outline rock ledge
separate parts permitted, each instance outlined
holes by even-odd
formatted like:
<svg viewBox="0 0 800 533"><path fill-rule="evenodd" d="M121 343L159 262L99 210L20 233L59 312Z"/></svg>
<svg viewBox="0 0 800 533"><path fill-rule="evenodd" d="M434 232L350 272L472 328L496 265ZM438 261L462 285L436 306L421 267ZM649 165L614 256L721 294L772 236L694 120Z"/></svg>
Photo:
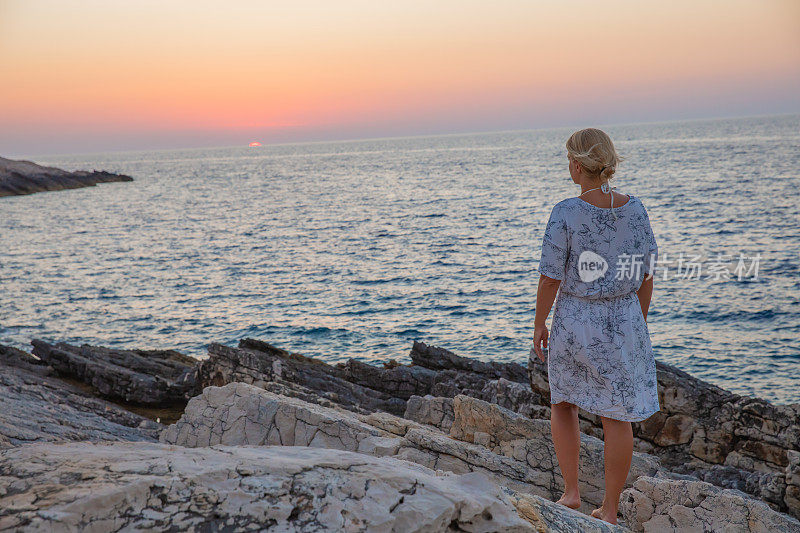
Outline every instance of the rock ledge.
<svg viewBox="0 0 800 533"><path fill-rule="evenodd" d="M53 167L42 166L29 161L7 159L0 156L0 197L6 196L32 194L37 192L61 190L93 186L99 183L133 181L130 176L115 174L103 171L80 171L70 172Z"/></svg>

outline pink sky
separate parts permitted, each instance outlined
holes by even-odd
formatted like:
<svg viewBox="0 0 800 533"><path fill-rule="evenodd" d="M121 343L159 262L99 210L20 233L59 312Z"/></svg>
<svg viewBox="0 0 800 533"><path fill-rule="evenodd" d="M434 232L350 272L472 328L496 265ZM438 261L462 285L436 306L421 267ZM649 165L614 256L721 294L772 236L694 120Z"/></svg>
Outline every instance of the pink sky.
<svg viewBox="0 0 800 533"><path fill-rule="evenodd" d="M382 2L368 1L224 2L210 1L0 0L0 154L15 155L223 145L387 136L538 128L563 125L579 126L676 119L800 112L800 3L795 0L669 1L425 1Z"/></svg>

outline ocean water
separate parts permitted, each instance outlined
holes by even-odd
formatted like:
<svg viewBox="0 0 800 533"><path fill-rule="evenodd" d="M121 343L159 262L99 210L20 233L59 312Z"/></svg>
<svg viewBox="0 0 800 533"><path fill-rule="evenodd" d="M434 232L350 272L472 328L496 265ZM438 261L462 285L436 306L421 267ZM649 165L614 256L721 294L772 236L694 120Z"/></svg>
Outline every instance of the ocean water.
<svg viewBox="0 0 800 533"><path fill-rule="evenodd" d="M539 249L546 220L554 203L578 192L569 177L564 143L575 127L542 130L230 148L39 157L35 161L71 169L101 169L133 175L134 182L0 199L0 342L28 349L31 338L122 347L174 348L202 359L209 341L235 345L242 337L253 337L334 363L352 357L369 363L394 358L404 363L415 338L482 360L527 362L532 336ZM614 181L619 191L638 195L647 206L662 258L648 320L656 358L730 390L786 404L800 399L800 115L605 126L623 157Z"/></svg>

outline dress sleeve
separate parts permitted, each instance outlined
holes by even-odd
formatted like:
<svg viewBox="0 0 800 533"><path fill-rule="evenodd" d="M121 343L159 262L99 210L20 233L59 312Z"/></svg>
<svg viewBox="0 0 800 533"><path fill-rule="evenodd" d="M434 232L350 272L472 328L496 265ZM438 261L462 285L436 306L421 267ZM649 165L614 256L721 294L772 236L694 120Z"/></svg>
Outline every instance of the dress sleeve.
<svg viewBox="0 0 800 533"><path fill-rule="evenodd" d="M652 275L655 267L658 256L658 247L651 225L647 211L642 204L644 228L645 232L645 239L648 249L643 260L643 270L646 276L648 275Z"/></svg>
<svg viewBox="0 0 800 533"><path fill-rule="evenodd" d="M539 264L539 273L553 279L560 280L564 280L569 248L569 235L563 208L557 205L551 212L544 234L541 251L541 258Z"/></svg>

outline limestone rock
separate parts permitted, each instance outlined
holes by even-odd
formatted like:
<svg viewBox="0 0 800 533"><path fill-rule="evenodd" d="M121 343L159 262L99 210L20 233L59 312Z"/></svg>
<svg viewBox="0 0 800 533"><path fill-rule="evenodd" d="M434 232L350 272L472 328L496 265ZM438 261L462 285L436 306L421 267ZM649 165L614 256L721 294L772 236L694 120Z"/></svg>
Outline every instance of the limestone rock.
<svg viewBox="0 0 800 533"><path fill-rule="evenodd" d="M794 450L787 451L788 464L785 470L785 477L786 487L784 501L788 508L793 509L800 508L800 451Z"/></svg>
<svg viewBox="0 0 800 533"><path fill-rule="evenodd" d="M549 431L549 391L540 367L527 368L529 385L519 365L471 360L419 342L412 349L413 365L369 365L354 360L334 365L276 348L262 341L243 339L237 349L212 343L208 360L187 371L193 361L169 361L169 354L130 350L130 354L109 353L97 348L41 344L41 358L0 345L0 392L5 399L0 410L0 449L38 440L152 440L158 425L91 396L90 388L59 380L58 374L81 376L99 391L104 383L135 398L144 388L125 375L169 376L164 391L175 390L182 373L199 376L195 387L216 383L225 387L208 387L190 402L180 421L161 433L162 442L204 447L211 445L285 445L357 452L369 457L407 460L435 471L480 475L502 487L522 515L539 530L592 530L594 519L570 515L562 529L552 525L562 511L573 512L553 503L563 487ZM800 405L774 406L761 400L741 397L709 385L667 365L657 364L662 411L634 427L636 447L658 456L635 453L626 487L641 502L634 514L645 516L649 500L660 515L639 520L645 529L675 524L703 512L704 505L693 506L680 499L683 491L704 488L732 512L731 527L739 527L742 512L763 512L735 499L750 494L762 499L779 522L800 509L800 453L798 449ZM581 411L581 486L585 513L600 503L603 493L603 447L599 416ZM645 489L641 479L656 479L659 488ZM541 504L538 521L528 512ZM0 498L5 490L0 472Z"/></svg>
<svg viewBox="0 0 800 533"><path fill-rule="evenodd" d="M445 432L449 432L454 420L453 405L453 400L450 398L435 397L431 395L419 396L415 395L410 397L407 403L406 410L403 416L407 419L413 420L420 423L432 425L440 429Z"/></svg>
<svg viewBox="0 0 800 533"><path fill-rule="evenodd" d="M411 356L416 362L411 365L388 364L381 366L367 364L353 359L334 365L306 356L281 349L259 340L246 338L241 340L237 349L212 342L208 351L209 357L199 365L199 387L220 386L234 382L245 382L285 395L326 406L337 405L364 415L379 410L401 415L405 412L409 397L428 395L451 398L458 394L465 394L496 403L527 416L538 418L549 418L549 409L540 394L532 392L525 380L525 370L519 365L503 363L486 363L458 356L440 348L415 343ZM453 367L443 368L449 361Z"/></svg>
<svg viewBox="0 0 800 533"><path fill-rule="evenodd" d="M400 418L389 413L355 414L347 410L324 407L295 398L284 397L245 383L233 383L220 387L208 387L188 404L182 418L162 432L161 442L186 446L233 445L291 445L334 448L381 456L389 455L418 463L430 468L458 473L481 471L500 485L547 498L557 498L563 488L550 435L549 422L529 419L496 405L461 394L452 400L454 408L449 434L434 426ZM603 443L592 437L582 438L581 479L584 501L583 511L587 512L602 502L603 488ZM653 474L659 467L655 458L636 453L631 470L630 483L638 476ZM450 405L448 399L424 396L413 401L436 406Z"/></svg>
<svg viewBox="0 0 800 533"><path fill-rule="evenodd" d="M262 388L277 382L284 390L283 394L294 396L307 401L329 406L338 405L357 412L366 413L381 410L401 415L405 408L405 401L401 398L348 381L347 374L343 369L312 358L282 350L264 342L252 339L242 339L236 349L216 343L209 344L208 358L200 363L198 374L199 383L202 388L237 382L249 383Z"/></svg>
<svg viewBox="0 0 800 533"><path fill-rule="evenodd" d="M670 480L653 477L641 477L628 489L624 491L621 498L620 509L629 528L636 532L676 532L691 531L714 532L722 531L734 533L741 532L763 533L772 532L800 532L800 521L788 515L775 511L765 503L734 489L722 489L709 483L687 480Z"/></svg>
<svg viewBox="0 0 800 533"><path fill-rule="evenodd" d="M550 419L550 413L549 400L544 406L542 396L534 392L528 384L509 380L503 377L487 381L482 390L480 395L472 395L483 400L500 406L530 418Z"/></svg>
<svg viewBox="0 0 800 533"><path fill-rule="evenodd" d="M82 440L98 441L103 440L155 441L162 426L110 403L93 397L78 387L54 377L51 369L23 351L0 345L0 378L0 448L41 441Z"/></svg>
<svg viewBox="0 0 800 533"><path fill-rule="evenodd" d="M677 444L686 444L692 439L693 433L696 423L692 417L684 414L676 414L666 418L663 425L655 436L653 442L661 446L669 446Z"/></svg>
<svg viewBox="0 0 800 533"><path fill-rule="evenodd" d="M445 349L428 345L422 342L415 341L412 346L410 357L415 364L434 370L456 370L480 375L486 380L502 378L512 381L523 383L527 381L527 372L524 366L514 363L502 363L494 361L487 362L459 356Z"/></svg>
<svg viewBox="0 0 800 533"><path fill-rule="evenodd" d="M4 345L0 345L0 365L10 368L18 368L45 376L52 375L52 368L47 365L44 361L28 353L13 347Z"/></svg>
<svg viewBox="0 0 800 533"><path fill-rule="evenodd" d="M23 529L27 531L191 530L200 531L243 531L258 530L307 532L330 531L395 531L422 532L477 531L534 532L533 526L519 515L509 498L485 476L477 472L461 475L437 473L422 466L392 458L379 458L340 450L286 446L185 448L154 443L117 443L105 444L72 443L66 444L40 444L0 451L0 529Z"/></svg>
<svg viewBox="0 0 800 533"><path fill-rule="evenodd" d="M348 381L406 400L413 395L424 395L431 391L433 385L436 372L420 366L408 366L402 365L389 368L384 368L351 359L339 366L344 372L344 376Z"/></svg>
<svg viewBox="0 0 800 533"><path fill-rule="evenodd" d="M77 347L65 343L51 344L35 339L31 342L34 347L33 353L53 368L61 375L76 379L94 388L100 396L108 399L161 407L173 404L184 403L198 392L196 378L196 360L173 350L126 350L92 346L87 344Z"/></svg>
<svg viewBox="0 0 800 533"><path fill-rule="evenodd" d="M361 414L356 415L358 419L370 425L388 432L395 435L402 436L406 435L411 429L416 429L427 430L431 428L428 425L404 418L398 417L392 414L378 411L367 415Z"/></svg>
<svg viewBox="0 0 800 533"><path fill-rule="evenodd" d="M556 533L556 532L571 533L579 532L584 533L620 533L631 530L619 525L614 525L576 513L565 507L535 495L517 492L504 487L503 489L508 495L520 515L530 522L535 527L537 532Z"/></svg>
<svg viewBox="0 0 800 533"><path fill-rule="evenodd" d="M361 441L368 437L391 437L392 435L358 420L354 414L342 409L334 409L279 395L245 383L232 383L222 387L207 387L202 394L190 400L180 420L163 431L160 442L191 447L200 447L218 444L229 445L272 445L320 447L344 450L357 451Z"/></svg>

